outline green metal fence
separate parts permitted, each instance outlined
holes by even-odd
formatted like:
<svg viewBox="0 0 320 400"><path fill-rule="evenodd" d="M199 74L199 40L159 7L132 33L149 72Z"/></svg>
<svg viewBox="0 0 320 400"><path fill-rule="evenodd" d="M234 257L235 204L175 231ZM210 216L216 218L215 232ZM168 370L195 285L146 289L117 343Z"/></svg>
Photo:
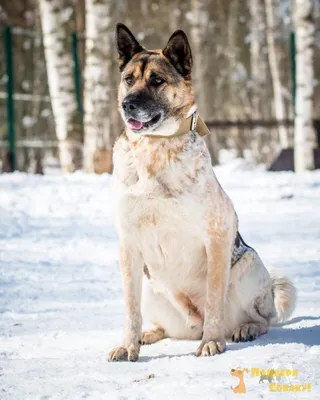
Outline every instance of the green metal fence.
<svg viewBox="0 0 320 400"><path fill-rule="evenodd" d="M57 146L55 134L54 121L48 87L43 45L40 32L7 26L3 30L1 39L3 44L0 48L0 160L2 160L2 171L27 170L31 159L38 157L42 158L48 154L55 155ZM82 116L81 68L79 63L78 50L79 41L77 33L73 33L70 38L70 52L72 52L74 64L74 75L75 93L79 112Z"/></svg>

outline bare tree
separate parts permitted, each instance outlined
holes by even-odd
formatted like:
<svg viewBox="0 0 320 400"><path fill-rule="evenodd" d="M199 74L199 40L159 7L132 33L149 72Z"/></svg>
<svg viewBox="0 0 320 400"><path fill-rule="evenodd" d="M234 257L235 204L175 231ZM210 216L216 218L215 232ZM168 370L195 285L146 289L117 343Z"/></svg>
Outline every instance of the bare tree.
<svg viewBox="0 0 320 400"><path fill-rule="evenodd" d="M206 100L206 92L207 94L205 76L208 60L202 50L203 48L203 43L206 37L206 32L208 24L208 20L209 16L206 8L207 4L207 0L192 0L191 4L192 16L191 36L194 54L194 81L196 92L197 101L199 106L199 110L206 119L210 114L208 104Z"/></svg>
<svg viewBox="0 0 320 400"><path fill-rule="evenodd" d="M249 0L250 22L250 60L251 68L252 90L252 95L253 117L258 119L271 117L268 108L268 96L266 96L266 83L267 85L269 71L268 60L266 49L267 45L266 40L266 24L264 0Z"/></svg>
<svg viewBox="0 0 320 400"><path fill-rule="evenodd" d="M269 60L274 96L274 110L277 121L285 120L285 105L282 92L282 87L280 75L280 62L279 64L280 55L276 43L275 37L277 32L280 19L279 16L280 0L265 0L265 4L267 27L267 39ZM282 125L278 127L281 147L285 149L289 147L289 141L287 129Z"/></svg>
<svg viewBox="0 0 320 400"><path fill-rule="evenodd" d="M206 75L208 64L208 58L203 49L206 38L209 19L208 4L208 0L191 0L192 21L191 30L191 35L194 57L193 55L194 65L194 80L196 93L196 97L200 114L206 119L211 117L212 112L212 105L207 97L208 93ZM218 164L218 154L217 141L215 132L211 132L211 135L206 140L211 156L213 164Z"/></svg>
<svg viewBox="0 0 320 400"><path fill-rule="evenodd" d="M89 172L111 172L112 166L111 160L112 144L110 139L111 123L110 87L111 49L109 33L111 18L111 0L86 0L86 59L84 76L85 80L84 89L84 109L85 113L84 122L84 129L85 133L84 140L84 160L85 170Z"/></svg>
<svg viewBox="0 0 320 400"><path fill-rule="evenodd" d="M295 152L295 168L296 172L314 169L314 149L316 146L316 137L313 125L313 93L314 89L313 50L315 35L315 29L313 15L313 0L296 0L294 17L296 38L296 76L297 86L296 93L295 136L294 144Z"/></svg>
<svg viewBox="0 0 320 400"><path fill-rule="evenodd" d="M73 8L69 0L39 0L40 15L42 28L45 53L48 82L55 122L56 133L59 143L59 154L61 166L64 172L72 172L82 167L82 127L77 108L74 86L73 73L73 64L70 41L70 33L72 26Z"/></svg>

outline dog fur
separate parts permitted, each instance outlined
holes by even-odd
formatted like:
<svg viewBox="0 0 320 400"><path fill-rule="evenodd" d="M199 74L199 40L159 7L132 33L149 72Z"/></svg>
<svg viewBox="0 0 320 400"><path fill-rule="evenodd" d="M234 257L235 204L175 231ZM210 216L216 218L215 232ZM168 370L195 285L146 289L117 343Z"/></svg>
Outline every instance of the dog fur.
<svg viewBox="0 0 320 400"><path fill-rule="evenodd" d="M181 30L174 33L163 50L147 51L139 44L127 27L118 23L116 37L121 75L119 94L119 109L126 128L114 146L113 188L115 203L116 226L119 238L120 263L125 300L125 333L122 345L112 350L108 356L111 361L124 360L137 361L141 344L150 344L165 338L202 340L196 351L196 356L212 356L226 350L226 337L236 341L252 340L260 335L266 333L270 324L289 318L295 306L295 288L287 277L269 274L255 250L245 244L238 232L238 219L231 201L219 184L212 169L210 156L203 138L191 130L178 137L170 137L196 108L191 79L192 55L186 35ZM153 323L155 327L142 333L142 318ZM242 251L238 258L233 257L241 246Z"/></svg>

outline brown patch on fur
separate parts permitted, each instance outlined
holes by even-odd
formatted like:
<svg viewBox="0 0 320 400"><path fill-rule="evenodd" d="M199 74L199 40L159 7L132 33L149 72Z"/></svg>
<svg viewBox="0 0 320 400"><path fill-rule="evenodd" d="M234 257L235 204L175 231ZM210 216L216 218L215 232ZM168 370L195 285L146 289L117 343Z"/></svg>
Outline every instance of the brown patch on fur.
<svg viewBox="0 0 320 400"><path fill-rule="evenodd" d="M171 161L176 162L174 161L179 161L179 155L183 152L185 145L185 143L180 143L175 146L171 146L168 150L168 160Z"/></svg>
<svg viewBox="0 0 320 400"><path fill-rule="evenodd" d="M183 308L187 310L189 316L197 319L202 320L203 318L199 310L196 305L193 304L189 296L182 292L178 292L176 296L176 300L180 305Z"/></svg>
<svg viewBox="0 0 320 400"><path fill-rule="evenodd" d="M135 149L135 154L141 165L145 165L148 177L151 178L159 174L165 170L168 166L170 162L178 162L180 154L184 151L184 148L186 144L186 140L181 140L177 139L174 141L170 141L167 139L161 139L156 142L152 139L146 139L132 144Z"/></svg>
<svg viewBox="0 0 320 400"><path fill-rule="evenodd" d="M186 176L191 183L195 183L199 173L199 171L195 171L195 174L193 175L187 173Z"/></svg>
<svg viewBox="0 0 320 400"><path fill-rule="evenodd" d="M148 269L146 265L144 265L143 269L145 276L146 274L147 279L149 279L149 281L151 277Z"/></svg>
<svg viewBox="0 0 320 400"><path fill-rule="evenodd" d="M172 190L168 185L165 180L160 177L158 177L157 180L159 184L160 184L163 191L163 193L166 198L174 197L174 195L176 195L181 194L182 190L183 189L178 189Z"/></svg>
<svg viewBox="0 0 320 400"><path fill-rule="evenodd" d="M166 158L162 151L159 148L159 152L157 147L157 149L153 149L151 145L148 156L148 161L146 167L147 173L150 178L164 170L166 166Z"/></svg>
<svg viewBox="0 0 320 400"><path fill-rule="evenodd" d="M178 179L173 181L169 179L170 174L178 167L180 163L184 163L186 155L192 148L195 141L191 135L185 135L170 139L161 138L161 139L146 138L128 133L128 141L132 151L132 161L140 178L144 176L148 179L152 179L158 182L162 189L162 195L168 198L180 195L185 188L194 184L205 167L209 156L200 146L199 156L189 161L192 163L192 168L181 168L181 172Z"/></svg>
<svg viewBox="0 0 320 400"><path fill-rule="evenodd" d="M139 218L139 226L142 227L151 226L155 226L156 224L156 219L154 214L145 214Z"/></svg>

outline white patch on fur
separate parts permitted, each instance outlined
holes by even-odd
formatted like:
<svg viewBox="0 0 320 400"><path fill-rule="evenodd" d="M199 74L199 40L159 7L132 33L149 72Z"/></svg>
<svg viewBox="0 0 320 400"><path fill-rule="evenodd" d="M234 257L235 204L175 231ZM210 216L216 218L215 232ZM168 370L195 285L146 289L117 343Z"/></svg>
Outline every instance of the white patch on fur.
<svg viewBox="0 0 320 400"><path fill-rule="evenodd" d="M296 290L292 282L288 277L284 276L278 271L271 271L270 275L272 282L272 288L274 296L274 302L277 314L276 318L273 318L271 322L272 324L281 323L289 319L293 312L295 308L297 296Z"/></svg>
<svg viewBox="0 0 320 400"><path fill-rule="evenodd" d="M170 136L174 134L178 129L180 125L180 122L175 119L176 118L170 117L162 122L158 127L152 130L147 130L140 132L141 136L151 136L155 135L155 136L159 135L164 136Z"/></svg>

